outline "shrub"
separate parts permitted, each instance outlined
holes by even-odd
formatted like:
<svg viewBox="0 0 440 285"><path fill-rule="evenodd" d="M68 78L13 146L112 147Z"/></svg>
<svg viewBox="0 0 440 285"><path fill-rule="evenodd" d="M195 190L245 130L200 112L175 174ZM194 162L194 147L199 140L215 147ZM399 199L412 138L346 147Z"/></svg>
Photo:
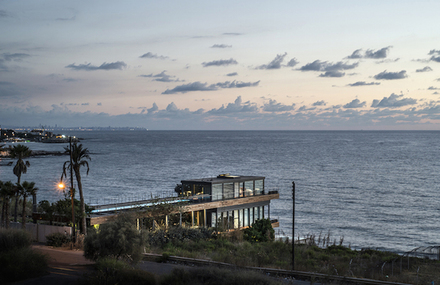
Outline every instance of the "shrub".
<svg viewBox="0 0 440 285"><path fill-rule="evenodd" d="M270 285L281 284L281 283L272 278L255 271L232 270L222 269L214 267L209 267L207 268L198 268L187 271L183 269L174 269L172 273L162 278L159 284L168 285L197 285L202 284L217 285L221 285L225 284L232 285L250 284L257 285Z"/></svg>
<svg viewBox="0 0 440 285"><path fill-rule="evenodd" d="M126 215L119 215L114 221L101 225L98 231L91 231L86 237L84 241L84 256L87 258L95 261L101 258L108 257L118 259L120 258L135 263L139 262L142 258L142 254L144 242L142 236L136 228L134 216Z"/></svg>
<svg viewBox="0 0 440 285"><path fill-rule="evenodd" d="M143 285L156 285L156 280L153 274L142 270L133 268L125 262L109 258L103 258L96 263L96 267L97 271L90 275L86 276L87 281L83 284L93 285L118 284Z"/></svg>
<svg viewBox="0 0 440 285"><path fill-rule="evenodd" d="M59 247L60 247L71 242L71 237L68 235L67 235L60 233L53 233L46 236L46 245L50 246Z"/></svg>
<svg viewBox="0 0 440 285"><path fill-rule="evenodd" d="M0 253L2 252L28 247L32 244L32 240L31 236L28 232L23 230L7 229L0 229Z"/></svg>
<svg viewBox="0 0 440 285"><path fill-rule="evenodd" d="M272 227L272 225L269 219L259 219L254 222L250 227L244 230L244 239L251 242L263 242L272 241L274 240L275 232Z"/></svg>
<svg viewBox="0 0 440 285"><path fill-rule="evenodd" d="M47 257L39 253L34 252L31 248L22 248L16 250L0 253L0 285L4 282L9 282L21 280L35 277L40 276L47 274Z"/></svg>

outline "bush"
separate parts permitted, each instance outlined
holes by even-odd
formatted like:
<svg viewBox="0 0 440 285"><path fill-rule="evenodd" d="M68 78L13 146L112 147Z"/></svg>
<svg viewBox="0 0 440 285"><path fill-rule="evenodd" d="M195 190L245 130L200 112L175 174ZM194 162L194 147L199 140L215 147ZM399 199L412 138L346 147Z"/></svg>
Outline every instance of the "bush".
<svg viewBox="0 0 440 285"><path fill-rule="evenodd" d="M244 239L251 242L262 242L273 241L275 236L275 232L272 227L272 225L269 219L259 219L254 222L250 227L244 230Z"/></svg>
<svg viewBox="0 0 440 285"><path fill-rule="evenodd" d="M206 240L216 238L215 234L214 229L210 228L202 228L198 229L182 227L173 227L168 230L160 229L156 231L148 233L147 239L149 246L154 247L164 248L166 244L170 243L175 244L179 244L182 242L192 241L193 242L197 242L201 240Z"/></svg>
<svg viewBox="0 0 440 285"><path fill-rule="evenodd" d="M134 217L127 215L119 215L114 221L101 225L98 231L90 231L84 241L84 256L88 259L96 261L96 260L107 257L118 259L123 259L135 263L139 262L142 258L142 255L144 243L142 236L136 228L136 225Z"/></svg>
<svg viewBox="0 0 440 285"><path fill-rule="evenodd" d="M46 236L46 245L50 246L59 247L60 247L71 242L71 237L68 235L67 235L60 233L53 233Z"/></svg>
<svg viewBox="0 0 440 285"><path fill-rule="evenodd" d="M27 232L22 230L4 229L0 229L0 284L26 279L43 275L47 273L47 260L44 255L34 252L30 247L32 242L30 234Z"/></svg>
<svg viewBox="0 0 440 285"><path fill-rule="evenodd" d="M168 285L200 285L204 284L213 285L221 285L225 284L232 285L250 284L257 285L270 285L281 284L281 283L272 278L255 271L231 270L222 269L214 267L209 267L207 268L199 268L186 271L183 269L174 269L172 273L162 278L159 284Z"/></svg>
<svg viewBox="0 0 440 285"><path fill-rule="evenodd" d="M152 285L156 284L156 281L154 275L148 272L139 269L135 269L130 266L125 262L109 258L103 258L96 263L97 272L94 272L93 274L86 277L87 281L83 284L92 285L111 285L115 284L146 285Z"/></svg>
<svg viewBox="0 0 440 285"><path fill-rule="evenodd" d="M32 243L32 239L30 234L26 231L22 230L8 229L0 229L0 253L6 251L29 247Z"/></svg>

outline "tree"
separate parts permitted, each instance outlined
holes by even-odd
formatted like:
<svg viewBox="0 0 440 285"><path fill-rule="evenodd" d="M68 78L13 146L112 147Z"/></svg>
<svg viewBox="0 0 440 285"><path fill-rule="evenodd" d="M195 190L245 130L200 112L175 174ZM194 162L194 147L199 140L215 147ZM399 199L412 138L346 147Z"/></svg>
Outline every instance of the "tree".
<svg viewBox="0 0 440 285"><path fill-rule="evenodd" d="M269 219L257 219L251 226L251 227L245 229L244 232L244 239L251 242L262 242L273 241L274 239L274 231L271 223Z"/></svg>
<svg viewBox="0 0 440 285"><path fill-rule="evenodd" d="M3 222L6 228L9 228L9 199L15 195L14 184L10 181L8 181L8 182L0 184L0 195L3 199L2 215L1 220L3 226Z"/></svg>
<svg viewBox="0 0 440 285"><path fill-rule="evenodd" d="M38 190L37 186L36 188L35 186L35 182L30 182L24 181L21 185L17 185L19 189L20 193L23 198L22 217L22 229L26 229L26 198L29 196L34 196Z"/></svg>
<svg viewBox="0 0 440 285"><path fill-rule="evenodd" d="M120 214L113 221L100 225L98 231L93 231L85 238L84 245L84 256L88 259L95 261L102 258L108 257L116 259L123 259L135 263L139 262L142 258L142 254L144 243L142 236L136 228L136 221L133 215L127 214Z"/></svg>
<svg viewBox="0 0 440 285"><path fill-rule="evenodd" d="M82 144L77 144L76 142L71 145L71 148L65 147L65 151L71 156L70 160L65 162L63 166L63 172L62 177L67 177L67 170L73 170L75 174L78 189L80 197L81 215L81 221L80 226L81 232L85 235L87 234L86 223L86 212L83 192L81 180L81 173L80 171L83 166L87 168L86 176L89 172L89 165L87 160L91 160L89 155L89 151L87 148L83 148Z"/></svg>
<svg viewBox="0 0 440 285"><path fill-rule="evenodd" d="M11 148L9 148L9 153L10 157L14 159L17 158L17 162L13 169L13 173L18 177L17 185L20 185L21 175L27 173L27 169L30 165L29 161L24 161L23 159L28 157L30 156L32 152L27 146L20 144L16 145L15 145ZM15 196L15 205L14 218L14 222L17 222L17 216L18 204L19 194L18 189Z"/></svg>

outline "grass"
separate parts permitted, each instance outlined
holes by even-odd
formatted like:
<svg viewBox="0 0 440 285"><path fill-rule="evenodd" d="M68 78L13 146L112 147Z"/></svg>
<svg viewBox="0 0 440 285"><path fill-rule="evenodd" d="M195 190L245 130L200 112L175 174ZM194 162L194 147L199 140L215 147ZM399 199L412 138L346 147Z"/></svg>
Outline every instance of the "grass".
<svg viewBox="0 0 440 285"><path fill-rule="evenodd" d="M13 282L30 278L36 277L47 274L47 260L44 255L34 252L31 247L31 239L30 234L23 230L1 229L0 232L0 284L4 284L9 282Z"/></svg>
<svg viewBox="0 0 440 285"><path fill-rule="evenodd" d="M440 284L440 261L416 258L410 258L408 267L408 259L394 253L369 249L361 250L353 250L349 247L343 246L343 239L331 242L329 236L317 237L310 236L306 239L306 243L295 245L295 270L342 276L364 278L396 282L416 284L432 284L432 281ZM234 264L240 266L265 267L290 270L292 268L291 261L292 255L291 250L292 246L291 242L276 241L272 242L251 243L244 241L237 232L230 236L223 236L213 237L196 240L177 240L171 239L159 246L149 246L148 251L161 254L204 259Z"/></svg>

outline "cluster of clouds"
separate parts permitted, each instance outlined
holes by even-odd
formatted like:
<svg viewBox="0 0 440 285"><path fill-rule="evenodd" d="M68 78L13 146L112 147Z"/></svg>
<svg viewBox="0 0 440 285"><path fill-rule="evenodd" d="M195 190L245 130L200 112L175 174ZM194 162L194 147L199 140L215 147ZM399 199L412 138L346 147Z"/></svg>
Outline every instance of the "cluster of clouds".
<svg viewBox="0 0 440 285"><path fill-rule="evenodd" d="M403 124L420 125L426 125L440 119L440 107L436 101L420 102L416 99L394 93L381 99L374 99L368 109L367 102L356 99L343 105L330 105L323 100L318 100L310 106L296 106L296 104L287 105L270 98L262 98L265 102L261 105L251 101L244 101L240 95L233 102L209 110L199 109L191 112L188 108L181 109L173 102L161 110L155 102L151 108L143 107L138 107L141 111L137 113L131 113L120 115L112 115L105 113L86 112L82 113L69 111L69 107L77 104L68 104L52 105L52 110L45 111L38 107L29 107L25 109L8 107L0 104L0 110L5 116L6 120L2 123L6 126L27 126L23 123L27 120L37 121L42 124L52 124L55 120L59 125L68 126L70 121L85 126L139 126L151 129L179 129L183 128L200 129L222 129L229 123L235 122L233 127L239 129L269 129L275 127L282 129L301 128L305 127L318 128L324 125L331 128L338 129L348 125L355 127L373 128L380 126L394 126ZM81 103L82 106L90 103Z"/></svg>

